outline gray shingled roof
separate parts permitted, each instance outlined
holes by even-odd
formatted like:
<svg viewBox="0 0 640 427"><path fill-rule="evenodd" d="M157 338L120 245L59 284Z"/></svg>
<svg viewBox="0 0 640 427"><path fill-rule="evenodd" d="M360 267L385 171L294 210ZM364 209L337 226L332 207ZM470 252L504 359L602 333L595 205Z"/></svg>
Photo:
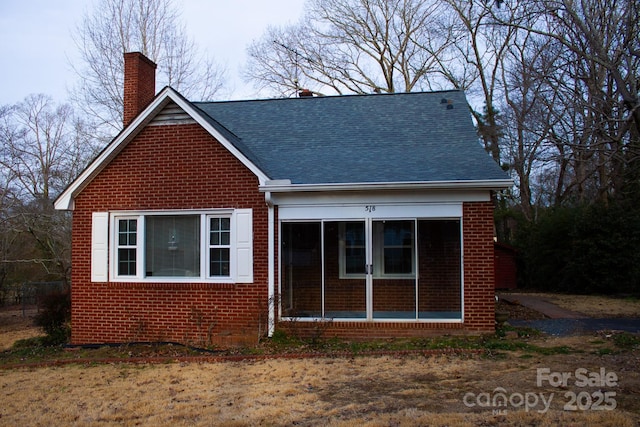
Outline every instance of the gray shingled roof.
<svg viewBox="0 0 640 427"><path fill-rule="evenodd" d="M509 178L480 146L464 94L458 90L442 92L338 96L247 101L193 103L204 113L204 117L246 156L272 179L289 179L294 184L376 183L504 180Z"/></svg>

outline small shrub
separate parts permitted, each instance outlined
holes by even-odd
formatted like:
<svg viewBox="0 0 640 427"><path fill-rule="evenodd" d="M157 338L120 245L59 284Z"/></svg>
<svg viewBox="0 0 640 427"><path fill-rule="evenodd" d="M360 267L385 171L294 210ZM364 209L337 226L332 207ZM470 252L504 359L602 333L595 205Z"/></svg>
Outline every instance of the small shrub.
<svg viewBox="0 0 640 427"><path fill-rule="evenodd" d="M41 311L35 316L35 324L41 327L47 335L42 341L43 345L50 346L63 344L67 342L70 335L70 328L69 324L71 316L71 305L70 292L67 290L50 293L43 298Z"/></svg>
<svg viewBox="0 0 640 427"><path fill-rule="evenodd" d="M269 342L276 348L298 347L304 345L306 342L299 337L295 335L284 329L279 329L275 330Z"/></svg>
<svg viewBox="0 0 640 427"><path fill-rule="evenodd" d="M28 349L36 347L41 347L42 345L42 337L30 337L32 338L27 338L18 340L13 344L12 348L15 349Z"/></svg>

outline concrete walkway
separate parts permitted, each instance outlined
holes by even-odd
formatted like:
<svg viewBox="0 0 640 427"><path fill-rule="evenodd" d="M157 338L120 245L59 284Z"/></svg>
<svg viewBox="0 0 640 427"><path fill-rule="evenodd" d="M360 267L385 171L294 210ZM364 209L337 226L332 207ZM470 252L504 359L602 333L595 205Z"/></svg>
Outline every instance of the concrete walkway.
<svg viewBox="0 0 640 427"><path fill-rule="evenodd" d="M534 328L550 335L562 336L588 333L596 331L609 330L625 331L637 334L640 333L640 318L627 318L595 319L578 312L564 309L538 296L523 294L506 294L498 294L498 298L509 302L527 307L545 315L549 319L539 320L509 320L509 323L514 326L524 326Z"/></svg>
<svg viewBox="0 0 640 427"><path fill-rule="evenodd" d="M536 311L551 319L585 319L589 317L581 313L562 308L540 297L524 294L498 294L498 298L514 304L518 304Z"/></svg>

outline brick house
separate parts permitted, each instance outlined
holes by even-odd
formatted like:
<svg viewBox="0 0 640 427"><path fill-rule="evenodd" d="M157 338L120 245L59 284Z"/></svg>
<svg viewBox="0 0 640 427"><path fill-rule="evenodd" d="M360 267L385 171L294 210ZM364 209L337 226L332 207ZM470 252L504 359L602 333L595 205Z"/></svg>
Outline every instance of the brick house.
<svg viewBox="0 0 640 427"><path fill-rule="evenodd" d="M363 337L389 337L447 333L481 333L494 331L493 192L511 186L511 181L481 148L462 92L457 91L220 102L190 102L168 86L155 95L155 65L139 53L125 54L125 128L56 200L56 209L73 210L72 255L72 344L144 341L169 341L204 344L231 344L255 340L285 323L310 332L321 323L326 336Z"/></svg>

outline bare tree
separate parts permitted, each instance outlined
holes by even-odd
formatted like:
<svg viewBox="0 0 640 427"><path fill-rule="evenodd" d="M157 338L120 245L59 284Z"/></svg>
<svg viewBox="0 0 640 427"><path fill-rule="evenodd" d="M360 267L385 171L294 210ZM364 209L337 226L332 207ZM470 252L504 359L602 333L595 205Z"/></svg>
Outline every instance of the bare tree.
<svg viewBox="0 0 640 427"><path fill-rule="evenodd" d="M503 97L498 100L501 112L498 118L498 124L502 130L500 143L503 162L509 166L517 183L517 194L523 215L528 221L534 218L534 205L538 205L547 195L539 185L541 171L552 169L562 179L557 167L559 153L556 146L552 143L554 130L559 116L562 116L562 104L558 102L559 95L546 81L546 77L556 71L554 50L547 40L527 32L520 32L513 35L513 42L505 52L500 76Z"/></svg>
<svg viewBox="0 0 640 427"><path fill-rule="evenodd" d="M299 24L281 28L270 28L261 39L248 47L249 61L245 76L259 86L268 88L281 95L290 95L303 86L317 92L329 91L336 94L408 91L430 87L429 76L435 76L436 58L451 42L447 34L441 32L436 24L440 8L439 2L431 0L310 0L305 16Z"/></svg>
<svg viewBox="0 0 640 427"><path fill-rule="evenodd" d="M454 87L465 91L471 99L471 112L478 126L478 132L483 141L485 148L497 163L501 163L500 144L501 133L498 106L503 98L501 83L501 77L503 62L507 49L512 45L515 32L514 27L498 24L492 14L498 12L503 20L510 23L515 17L504 8L497 12L491 10L492 3L485 0L445 0L446 7L441 16L441 28L452 36L455 41L438 59L439 70L443 77Z"/></svg>
<svg viewBox="0 0 640 427"><path fill-rule="evenodd" d="M562 52L558 59L562 66L562 79L552 74L546 76L546 81L559 95L558 101L563 101L565 114L554 134L555 142L562 156L561 161L570 167L566 172L571 181L566 183L565 190L571 190L578 200L606 200L610 197L625 192L628 185L640 180L640 85L637 80L640 73L640 5L635 1L573 0L537 0L524 3L516 2L504 2L511 12L523 19L505 20L503 12L493 9L492 17L501 25L536 34L554 42Z"/></svg>
<svg viewBox="0 0 640 427"><path fill-rule="evenodd" d="M69 214L53 210L52 201L75 177L98 150L83 121L77 118L69 105L55 105L49 97L41 95L29 95L22 103L0 108L0 165L2 169L2 201L0 217L5 234L0 246L4 247L3 264L13 263L36 264L42 266L42 278L54 277L65 278L70 265L70 219Z"/></svg>
<svg viewBox="0 0 640 427"><path fill-rule="evenodd" d="M22 201L36 200L51 201L79 173L89 159L95 154L97 149L88 137L84 123L76 117L70 105L64 104L56 106L50 98L42 94L29 96L22 102L11 107L4 119L3 145L0 161L18 184L18 196Z"/></svg>
<svg viewBox="0 0 640 427"><path fill-rule="evenodd" d="M200 99L212 99L222 86L225 70L210 58L199 54L196 45L188 36L173 0L108 0L97 4L91 12L85 13L82 23L75 29L74 39L80 52L81 64L72 66L82 81L73 94L74 99L101 126L106 125L111 127L110 133L121 128L123 109L123 96L124 52L139 51L158 64L158 82L162 85L170 85L188 97L196 97Z"/></svg>

